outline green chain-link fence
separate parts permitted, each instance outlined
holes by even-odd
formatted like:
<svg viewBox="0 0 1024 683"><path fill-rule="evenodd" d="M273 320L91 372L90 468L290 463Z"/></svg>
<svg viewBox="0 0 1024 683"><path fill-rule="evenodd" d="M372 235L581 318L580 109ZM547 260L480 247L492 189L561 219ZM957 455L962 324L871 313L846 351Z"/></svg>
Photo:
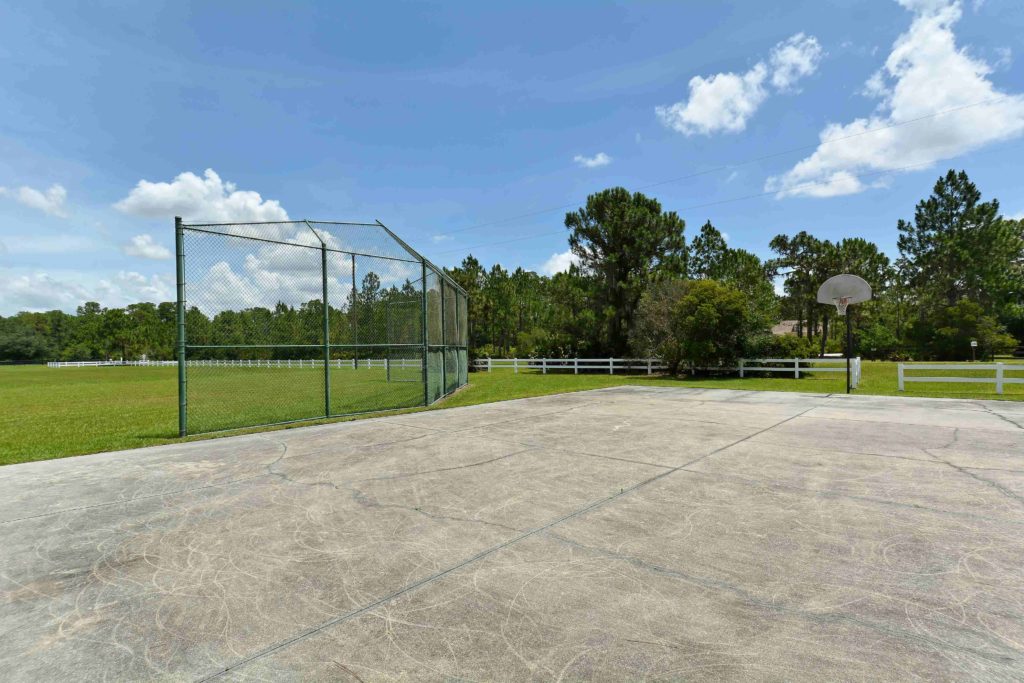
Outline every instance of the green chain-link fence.
<svg viewBox="0 0 1024 683"><path fill-rule="evenodd" d="M186 224L176 218L178 305L179 426L180 435L427 405L467 383L468 341L466 292L382 224L305 221L233 224Z"/></svg>

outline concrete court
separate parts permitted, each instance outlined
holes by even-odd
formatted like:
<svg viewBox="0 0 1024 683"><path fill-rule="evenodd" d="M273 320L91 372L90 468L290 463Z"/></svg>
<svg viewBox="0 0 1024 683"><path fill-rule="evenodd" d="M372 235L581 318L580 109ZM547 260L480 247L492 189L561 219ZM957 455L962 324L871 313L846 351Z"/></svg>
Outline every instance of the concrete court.
<svg viewBox="0 0 1024 683"><path fill-rule="evenodd" d="M0 471L0 668L5 681L146 680L286 681L291 680L1024 680L1024 403L639 387L617 388L4 467Z"/></svg>

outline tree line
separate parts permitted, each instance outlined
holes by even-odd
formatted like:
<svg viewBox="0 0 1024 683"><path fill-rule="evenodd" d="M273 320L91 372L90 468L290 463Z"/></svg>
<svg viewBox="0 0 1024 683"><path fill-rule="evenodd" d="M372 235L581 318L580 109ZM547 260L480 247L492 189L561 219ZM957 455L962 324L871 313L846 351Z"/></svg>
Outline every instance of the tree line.
<svg viewBox="0 0 1024 683"><path fill-rule="evenodd" d="M591 195L584 206L565 215L569 246L576 261L567 271L549 276L496 264L487 269L471 254L447 273L469 293L469 342L471 356L598 357L657 354L676 367L700 368L724 363L737 356L808 356L842 349L843 337L834 308L816 303L817 288L826 278L842 272L860 275L872 285L874 300L850 309L857 352L870 359L970 359L972 339L985 357L1011 350L1024 339L1024 221L1001 217L998 200L985 201L965 172L951 170L937 180L930 196L917 203L912 219L896 221L898 256L894 261L870 241L855 236L834 242L803 231L773 237L769 259L729 246L721 231L708 221L688 240L684 220L652 198L615 187ZM87 359L111 357L173 358L175 337L175 305L170 302L107 309L89 301L73 315L55 311L19 314L0 320L0 359ZM221 312L209 318L194 308L189 310L189 331L215 343L240 343L255 337L291 342L318 334L323 315L320 300ZM416 301L419 283L383 290L364 280L355 300L331 313L333 340L359 328L379 342L396 335L388 316L402 307L375 304ZM775 336L770 329L781 320L794 320L794 335ZM408 322L404 336L419 334Z"/></svg>

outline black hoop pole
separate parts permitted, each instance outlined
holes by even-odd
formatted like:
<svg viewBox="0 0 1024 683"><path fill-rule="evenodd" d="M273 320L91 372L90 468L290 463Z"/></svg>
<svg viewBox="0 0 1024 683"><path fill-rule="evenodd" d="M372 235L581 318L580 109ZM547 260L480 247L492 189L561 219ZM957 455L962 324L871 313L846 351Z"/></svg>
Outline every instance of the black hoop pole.
<svg viewBox="0 0 1024 683"><path fill-rule="evenodd" d="M846 392L847 394L851 393L851 366L852 344L852 338L850 316L850 314L848 307L845 315L846 319L846 369L847 383Z"/></svg>

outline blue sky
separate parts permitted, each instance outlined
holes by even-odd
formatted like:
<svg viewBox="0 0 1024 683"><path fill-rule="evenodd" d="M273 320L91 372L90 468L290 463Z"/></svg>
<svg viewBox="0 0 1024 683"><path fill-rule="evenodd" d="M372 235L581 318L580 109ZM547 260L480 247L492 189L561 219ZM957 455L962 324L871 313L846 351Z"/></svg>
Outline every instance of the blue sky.
<svg viewBox="0 0 1024 683"><path fill-rule="evenodd" d="M727 234L731 244L767 256L770 237L805 229L827 238L866 237L894 256L897 218L907 218L945 168L965 168L986 195L1000 198L1005 215L1024 214L1020 160L1024 154L1024 8L1017 0L733 3L307 3L6 3L0 7L0 315L23 309L73 308L87 298L109 305L173 299L173 214L208 220L296 218L382 220L438 264L456 265L469 250L485 263L548 271L568 264L562 206L580 204L590 192L617 185L643 190L683 216L691 236L707 218Z"/></svg>

